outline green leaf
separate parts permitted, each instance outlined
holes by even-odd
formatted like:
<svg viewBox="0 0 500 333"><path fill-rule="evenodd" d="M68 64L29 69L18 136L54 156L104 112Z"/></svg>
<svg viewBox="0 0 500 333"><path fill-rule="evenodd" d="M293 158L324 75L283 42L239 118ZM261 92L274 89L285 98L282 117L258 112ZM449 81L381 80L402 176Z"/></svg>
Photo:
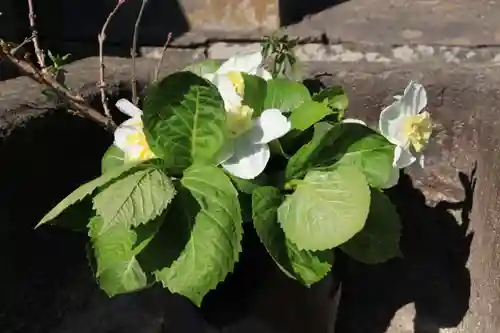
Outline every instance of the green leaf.
<svg viewBox="0 0 500 333"><path fill-rule="evenodd" d="M253 116L256 117L260 116L260 115L264 109L264 103L267 92L267 84L265 80L257 76L244 73L242 74L244 81L244 97L242 103L243 105L247 105L254 110Z"/></svg>
<svg viewBox="0 0 500 333"><path fill-rule="evenodd" d="M210 74L215 72L219 69L220 65L220 62L216 60L211 59L207 59L190 65L186 67L183 71L188 71L193 73L201 77L206 74Z"/></svg>
<svg viewBox="0 0 500 333"><path fill-rule="evenodd" d="M327 104L331 109L336 110L342 111L347 109L348 105L348 98L344 90L341 86L337 86L333 87L329 87L324 89L312 97L313 100L319 102L323 102Z"/></svg>
<svg viewBox="0 0 500 333"><path fill-rule="evenodd" d="M321 153L327 146L332 145L341 133L338 127L332 125L326 122L321 122L314 125L314 133L310 142L304 145L290 158L286 167L285 177L287 181L303 176L307 171L317 166L318 159Z"/></svg>
<svg viewBox="0 0 500 333"><path fill-rule="evenodd" d="M180 172L194 163L212 163L215 156L226 140L226 114L223 101L215 86L203 79L189 72L180 72L170 75L151 87L145 99L143 120L145 135L152 151L164 160L166 166Z"/></svg>
<svg viewBox="0 0 500 333"><path fill-rule="evenodd" d="M390 180L393 168L394 145L389 142L386 138L368 127L360 124L347 123L338 125L341 132L339 137L329 149L325 149L317 163L326 166L336 161L338 163L358 166L364 173L369 184L374 187L381 188Z"/></svg>
<svg viewBox="0 0 500 333"><path fill-rule="evenodd" d="M123 225L127 227L137 226L147 223L161 214L165 209L175 195L176 191L167 174L161 169L154 167L136 171L116 181L95 196L93 200L93 207L103 219L103 226L100 232L104 233L109 229L117 225Z"/></svg>
<svg viewBox="0 0 500 333"><path fill-rule="evenodd" d="M306 174L304 180L300 181L294 193L288 197L278 210L278 219L287 237L301 249L316 251L331 249L347 241L363 228L369 211L370 201L370 191L364 176L356 167L341 165L329 172L311 171Z"/></svg>
<svg viewBox="0 0 500 333"><path fill-rule="evenodd" d="M259 237L269 253L278 266L287 276L300 281L307 286L309 286L319 281L328 274L331 268L331 264L327 262L322 262L312 251L299 250L296 245L287 239L283 231L277 221L277 213L278 207L283 203L283 196L277 188L268 186L256 189L252 195L252 215L254 226Z"/></svg>
<svg viewBox="0 0 500 333"><path fill-rule="evenodd" d="M374 264L381 263L393 258L401 255L401 251L399 246L401 231L401 224L400 219L395 207L387 196L378 190L372 188L371 195L370 211L365 226L361 231L348 241L340 246L340 249L356 260L368 264Z"/></svg>
<svg viewBox="0 0 500 333"><path fill-rule="evenodd" d="M291 123L293 128L302 131L312 126L316 123L324 118L328 115L331 114L331 110L325 105L319 102L313 101L307 101L302 104L298 107L292 110L290 118Z"/></svg>
<svg viewBox="0 0 500 333"><path fill-rule="evenodd" d="M303 102L312 100L310 94L306 87L302 84L285 78L278 78L267 81L267 92L264 104L264 109L276 108L283 112L289 112L301 105Z"/></svg>
<svg viewBox="0 0 500 333"><path fill-rule="evenodd" d="M163 269L156 274L158 280L173 293L178 293L187 297L199 307L205 295L211 290L232 271L241 251L242 227L242 220L237 191L233 186L230 180L221 169L210 166L192 166L185 171L180 183L189 190L199 205L198 211L193 211L192 205L187 205L184 209L184 214L179 216L185 224L189 225L191 230L191 236L185 248L179 258L169 267ZM194 219L193 213L197 213Z"/></svg>
<svg viewBox="0 0 500 333"><path fill-rule="evenodd" d="M129 163L120 167L118 167L85 184L81 186L74 191L60 202L50 211L45 215L35 228L52 220L59 216L59 215L69 207L77 203L83 199L87 196L92 194L95 190L107 184L127 171L139 165L142 162L138 162L134 163Z"/></svg>
<svg viewBox="0 0 500 333"><path fill-rule="evenodd" d="M163 222L163 218L159 218L152 223L132 229L123 224L114 225L113 227L107 228L104 221L101 216L96 216L89 222L89 233L94 251L94 255L96 267L96 277L98 278L100 286L110 297L120 294L136 291L144 288L148 286L148 280L146 274L140 265L136 257L139 252L151 241Z"/></svg>
<svg viewBox="0 0 500 333"><path fill-rule="evenodd" d="M102 173L103 174L109 171L114 168L122 166L125 162L124 156L125 156L124 152L119 148L113 144L107 150L103 156L101 163L101 167Z"/></svg>

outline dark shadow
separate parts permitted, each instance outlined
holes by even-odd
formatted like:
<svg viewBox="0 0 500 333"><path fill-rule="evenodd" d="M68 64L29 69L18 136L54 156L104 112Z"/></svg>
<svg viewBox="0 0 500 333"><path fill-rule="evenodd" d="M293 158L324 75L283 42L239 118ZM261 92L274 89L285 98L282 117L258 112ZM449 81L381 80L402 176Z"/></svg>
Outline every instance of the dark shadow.
<svg viewBox="0 0 500 333"><path fill-rule="evenodd" d="M469 220L475 183L475 168L470 177L460 172L459 176L465 191L465 200L456 203L440 202L434 207L427 206L422 192L414 187L409 176L402 175L399 184L387 192L400 214L403 225L401 244L403 259L394 259L383 264L370 266L358 263L343 255L339 261L338 271L341 276L343 292L337 325L338 333L385 333L396 312L409 303L414 303L416 312L413 322L415 333L439 333L440 328L456 327L462 320L468 310L471 284L469 271L466 266L473 234L468 232ZM450 211L461 211L461 224Z"/></svg>
<svg viewBox="0 0 500 333"><path fill-rule="evenodd" d="M349 0L311 0L307 1L289 0L279 0L279 13L282 26L286 26L297 23L304 19L306 16L315 14L320 12L331 7L338 5Z"/></svg>
<svg viewBox="0 0 500 333"><path fill-rule="evenodd" d="M98 55L98 49L97 36L107 18L118 0L42 0L36 2L37 22L41 42L45 49L49 49L55 54L63 55L68 53L72 54L70 61ZM170 31L174 38L190 30L189 24L178 2L173 0L165 1L152 0L147 3L141 23L138 41L138 47L143 45L152 46L162 46L165 42ZM112 56L129 57L135 21L142 2L129 0L120 8L108 27L104 51L106 56ZM28 9L25 1L15 1L15 7L16 21L20 23L17 28L29 35Z"/></svg>
<svg viewBox="0 0 500 333"><path fill-rule="evenodd" d="M48 226L33 230L36 224L57 202L82 183L100 174L100 166L98 162L112 139L100 127L89 121L70 115L64 110L53 110L51 115L31 121L23 126L19 126L8 138L0 140L0 153L5 157L0 164L0 325L2 332L30 332L37 333L48 332L54 323L61 319L61 315L68 306L67 300L57 299L57 291L63 287L78 267L86 261L85 254L86 234ZM84 287L77 285L75 289Z"/></svg>

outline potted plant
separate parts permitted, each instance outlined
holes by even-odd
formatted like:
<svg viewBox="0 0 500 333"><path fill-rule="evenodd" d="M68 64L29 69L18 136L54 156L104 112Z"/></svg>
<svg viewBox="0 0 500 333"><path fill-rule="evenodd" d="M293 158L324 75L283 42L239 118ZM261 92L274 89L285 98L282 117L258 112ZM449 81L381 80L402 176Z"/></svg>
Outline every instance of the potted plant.
<svg viewBox="0 0 500 333"><path fill-rule="evenodd" d="M115 107L130 117L116 128L114 141L102 158L102 175L78 188L47 213L38 225L56 224L84 209L89 209L93 217L82 224L90 238L89 251L99 286L111 297L144 289L158 283L171 292L181 295L203 309L205 296L213 292L209 317L215 320L225 297L234 293L231 282L241 289L241 276L275 278L267 270L267 259L258 254L263 248L286 279L308 287L330 278L336 251L342 251L357 260L367 263L379 263L399 255L400 222L397 213L383 190L397 183L399 170L418 160L423 164L422 152L432 131L429 115L424 109L427 99L424 87L411 81L403 95L382 111L378 130L372 129L360 120L343 118L348 102L342 87L330 87L312 94L303 83L289 74L296 64L290 40L273 38L265 42L261 51L232 57L222 64L210 60L197 63L151 84L144 95L140 108L125 99L119 100ZM301 301L289 296L286 300L274 299L273 307L281 307L280 301L294 305L299 312ZM332 320L326 320L317 331L333 332ZM323 294L338 292L336 283L330 284ZM221 289L228 288L231 292L218 294L217 287L230 276ZM240 257L253 272L239 266ZM81 228L77 220L67 221L77 228ZM336 297L325 297L334 305Z"/></svg>

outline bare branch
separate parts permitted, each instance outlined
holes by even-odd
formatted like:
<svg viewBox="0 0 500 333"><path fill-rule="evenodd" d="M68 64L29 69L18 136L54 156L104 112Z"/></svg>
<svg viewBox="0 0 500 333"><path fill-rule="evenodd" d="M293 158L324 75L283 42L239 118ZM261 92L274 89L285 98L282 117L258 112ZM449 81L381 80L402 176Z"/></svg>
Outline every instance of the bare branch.
<svg viewBox="0 0 500 333"><path fill-rule="evenodd" d="M111 118L111 114L107 102L107 98L105 88L106 86L105 79L104 51L103 53L104 46L104 42L106 38L106 31L110 22L121 6L125 1L121 0L117 2L117 4L113 10L108 16L98 36L99 52L100 71L99 80L99 86L103 108L105 115L109 118Z"/></svg>
<svg viewBox="0 0 500 333"><path fill-rule="evenodd" d="M35 51L39 66L41 67L42 71L44 71L46 67L45 64L45 57L43 52L40 46L38 38L38 32L36 29L35 19L35 15L33 3L33 0L28 0L29 14L29 18L30 26L32 33L32 40Z"/></svg>
<svg viewBox="0 0 500 333"><path fill-rule="evenodd" d="M9 59L14 64L25 73L33 80L39 83L55 90L61 97L65 99L72 108L78 111L79 115L83 116L100 124L108 130L113 131L116 129L116 125L110 117L106 117L92 107L80 96L72 92L66 87L60 83L48 72L44 72L26 60L17 58L5 43L2 43L0 50L0 57Z"/></svg>
<svg viewBox="0 0 500 333"><path fill-rule="evenodd" d="M23 48L22 47L30 42L32 42L34 38L34 35L31 36L26 38L25 38L23 42L10 50L11 54L15 55L19 49Z"/></svg>
<svg viewBox="0 0 500 333"><path fill-rule="evenodd" d="M170 32L167 37L167 39L163 47L161 56L156 66L154 73L154 77L153 82L157 81L159 77L160 72L164 57L166 50L170 42L172 37L172 33Z"/></svg>
<svg viewBox="0 0 500 333"><path fill-rule="evenodd" d="M132 103L137 106L139 101L138 96L137 90L136 67L136 61L137 43L139 32L140 23L146 6L149 0L142 0L140 10L135 23L131 50L132 66L132 76L131 80L132 92Z"/></svg>

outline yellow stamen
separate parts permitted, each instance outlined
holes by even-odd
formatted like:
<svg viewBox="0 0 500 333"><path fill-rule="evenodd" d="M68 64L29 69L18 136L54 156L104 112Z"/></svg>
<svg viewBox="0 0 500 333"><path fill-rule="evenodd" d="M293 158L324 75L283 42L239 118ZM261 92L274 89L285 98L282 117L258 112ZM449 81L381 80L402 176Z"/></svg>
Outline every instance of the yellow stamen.
<svg viewBox="0 0 500 333"><path fill-rule="evenodd" d="M227 112L227 123L230 133L234 138L249 130L253 125L252 117L253 109L246 105L241 105L236 108L232 110Z"/></svg>
<svg viewBox="0 0 500 333"><path fill-rule="evenodd" d="M239 72L229 72L227 75L229 79L232 83L237 93L241 96L243 96L244 92L244 86L245 88L244 81L242 74Z"/></svg>
<svg viewBox="0 0 500 333"><path fill-rule="evenodd" d="M137 131L133 134L131 134L127 136L127 143L130 145L137 146L141 147L140 151L139 156L138 155L139 160L147 160L155 157L154 153L151 151L147 142L145 135L143 131Z"/></svg>
<svg viewBox="0 0 500 333"><path fill-rule="evenodd" d="M423 112L419 114L406 117L403 124L403 131L405 135L413 146L416 152L420 152L423 148L428 142L432 131L432 122L430 118L430 114L427 112Z"/></svg>

